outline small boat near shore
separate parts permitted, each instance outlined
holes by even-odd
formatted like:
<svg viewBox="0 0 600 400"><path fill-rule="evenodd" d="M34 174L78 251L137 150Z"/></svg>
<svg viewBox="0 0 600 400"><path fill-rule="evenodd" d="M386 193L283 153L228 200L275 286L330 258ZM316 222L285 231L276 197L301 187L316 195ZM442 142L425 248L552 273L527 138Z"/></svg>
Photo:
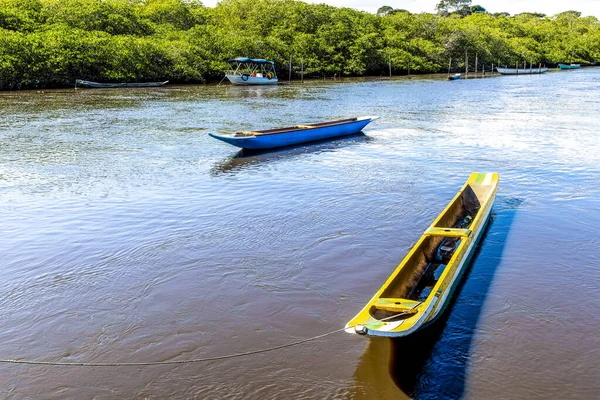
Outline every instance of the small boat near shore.
<svg viewBox="0 0 600 400"><path fill-rule="evenodd" d="M564 70L574 69L578 69L580 68L580 64L564 64L560 63L559 65L559 69Z"/></svg>
<svg viewBox="0 0 600 400"><path fill-rule="evenodd" d="M503 75L521 75L540 74L544 73L548 71L548 67L544 67L532 68L534 67L526 68L503 68L497 67L497 72Z"/></svg>
<svg viewBox="0 0 600 400"><path fill-rule="evenodd" d="M457 80L461 78L461 74L459 73L457 73L453 75L449 75L447 79L452 81L453 80Z"/></svg>
<svg viewBox="0 0 600 400"><path fill-rule="evenodd" d="M155 87L159 87L165 85L170 81L158 82L134 83L102 83L77 79L75 87L79 86L87 88L134 88Z"/></svg>
<svg viewBox="0 0 600 400"><path fill-rule="evenodd" d="M257 150L268 149L296 145L310 142L330 139L359 133L369 123L379 118L374 116L367 116L363 117L357 117L333 121L300 125L290 127L246 132L238 132L231 136L220 135L213 133L208 133L211 137L244 149Z"/></svg>
<svg viewBox="0 0 600 400"><path fill-rule="evenodd" d="M275 68L275 62L262 59L252 59L244 57L240 57L238 58L227 60L231 68L225 72L225 76L233 85L274 85L278 83L278 80Z"/></svg>
<svg viewBox="0 0 600 400"><path fill-rule="evenodd" d="M473 173L457 194L422 236L379 290L361 311L346 326L346 332L370 336L403 337L425 328L435 321L445 310L485 230L496 194L499 178L498 173Z"/></svg>

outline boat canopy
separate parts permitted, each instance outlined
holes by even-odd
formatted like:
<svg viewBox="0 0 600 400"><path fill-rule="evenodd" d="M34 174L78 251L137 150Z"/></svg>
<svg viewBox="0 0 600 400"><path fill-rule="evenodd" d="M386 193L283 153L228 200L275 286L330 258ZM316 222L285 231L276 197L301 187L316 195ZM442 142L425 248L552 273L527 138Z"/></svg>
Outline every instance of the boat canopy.
<svg viewBox="0 0 600 400"><path fill-rule="evenodd" d="M243 63L262 64L269 64L274 65L274 62L263 59L252 59L244 57L237 57L239 58L230 59L226 62L231 63Z"/></svg>

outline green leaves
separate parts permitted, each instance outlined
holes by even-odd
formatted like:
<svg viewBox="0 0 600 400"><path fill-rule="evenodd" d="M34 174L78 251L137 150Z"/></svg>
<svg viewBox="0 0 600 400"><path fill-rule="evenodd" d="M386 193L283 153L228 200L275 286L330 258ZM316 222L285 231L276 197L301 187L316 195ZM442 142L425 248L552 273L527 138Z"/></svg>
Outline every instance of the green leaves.
<svg viewBox="0 0 600 400"><path fill-rule="evenodd" d="M450 57L457 68L464 62L464 53L468 52L471 62L477 53L479 65L497 63L512 65L526 61L535 63L592 62L600 60L600 22L594 17L582 17L577 11L568 11L552 17L537 13L524 13L512 17L503 13L493 15L465 0L444 0L439 3L440 15L424 13L414 14L383 5L376 14L293 0L222 0L213 8L205 8L199 0L0 0L0 89L70 85L77 78L106 81L129 81L168 80L175 82L201 82L221 79L226 59L241 56L274 60L281 75L287 75L291 55L296 73L302 61L307 76L346 76L387 74L390 63L393 73L446 71Z"/></svg>

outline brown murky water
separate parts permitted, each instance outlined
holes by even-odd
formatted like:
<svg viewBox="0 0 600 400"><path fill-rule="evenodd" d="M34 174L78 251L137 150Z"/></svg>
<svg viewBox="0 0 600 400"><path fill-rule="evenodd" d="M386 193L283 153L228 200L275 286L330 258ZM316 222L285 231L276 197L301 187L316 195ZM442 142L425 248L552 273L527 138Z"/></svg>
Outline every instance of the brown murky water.
<svg viewBox="0 0 600 400"><path fill-rule="evenodd" d="M88 368L0 364L0 398L190 398L207 399L284 398L595 398L599 387L600 227L600 68L541 75L450 82L440 79L381 81L320 82L271 88L175 87L146 90L78 90L0 93L0 319L0 358L72 362L121 362L177 360L223 355L274 346L341 328L364 305L472 171L498 171L502 177L490 227L448 314L426 334L406 340L372 340L342 333L295 347L236 359L177 366ZM368 126L362 136L251 156L208 137L207 132L258 129L354 115L381 115L382 119Z"/></svg>

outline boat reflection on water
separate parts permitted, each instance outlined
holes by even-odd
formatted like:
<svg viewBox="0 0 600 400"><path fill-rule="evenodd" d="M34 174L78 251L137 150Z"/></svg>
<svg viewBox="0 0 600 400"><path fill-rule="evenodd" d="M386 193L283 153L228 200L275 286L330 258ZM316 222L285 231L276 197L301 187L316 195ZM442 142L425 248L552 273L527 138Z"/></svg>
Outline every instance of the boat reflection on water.
<svg viewBox="0 0 600 400"><path fill-rule="evenodd" d="M354 374L354 384L352 388L352 394L351 398L356 399L401 400L410 398L402 388L393 378L392 370L394 369L393 363L397 362L391 356L393 349L393 340L386 338L370 338L368 345L359 362Z"/></svg>
<svg viewBox="0 0 600 400"><path fill-rule="evenodd" d="M368 142L373 139L361 132L357 134L335 139L309 143L297 146L262 151L243 149L237 152L234 156L230 157L223 161L216 164L212 169L212 174L215 175L238 172L260 164L270 163L315 153L330 152L346 147Z"/></svg>
<svg viewBox="0 0 600 400"><path fill-rule="evenodd" d="M282 88L275 85L270 85L266 86L225 86L223 97L224 98L230 101L234 101L238 99L248 99L283 98L292 98L298 95L298 90L291 90L291 88ZM264 107L264 103L263 105L256 105L256 108Z"/></svg>
<svg viewBox="0 0 600 400"><path fill-rule="evenodd" d="M517 210L523 202L519 199L498 197L491 214L489 224L468 268L446 312L433 324L426 329L403 338L391 339L381 338L371 338L355 372L355 390L365 392L372 390L380 390L383 394L381 398L386 398L387 393L392 393L391 381L404 397L423 399L452 398L462 398L466 393L467 369L477 328L490 287L498 268L501 263L505 245ZM386 374L387 377L374 376L365 374ZM379 383L381 388L370 388Z"/></svg>
<svg viewBox="0 0 600 400"><path fill-rule="evenodd" d="M421 379L427 370L427 365L432 362L432 353L441 336L448 317L446 312L441 318L425 330L403 338L370 338L368 345L360 360L354 375L354 387L352 398L363 399L408 399L418 397L421 391L419 385L427 385L427 379Z"/></svg>

